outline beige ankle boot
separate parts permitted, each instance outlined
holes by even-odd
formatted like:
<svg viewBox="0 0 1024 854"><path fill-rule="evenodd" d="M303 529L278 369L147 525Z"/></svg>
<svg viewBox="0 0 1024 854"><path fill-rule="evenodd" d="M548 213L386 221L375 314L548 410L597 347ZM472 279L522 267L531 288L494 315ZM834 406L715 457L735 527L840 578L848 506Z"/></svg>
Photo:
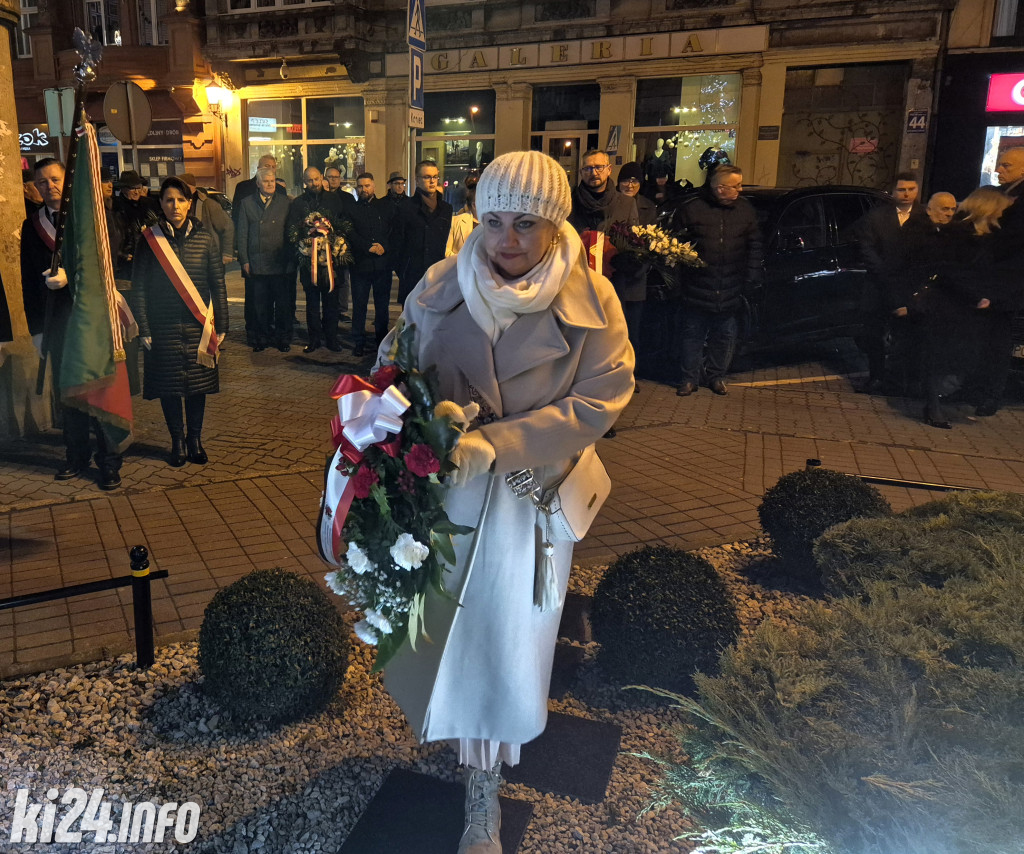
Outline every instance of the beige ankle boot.
<svg viewBox="0 0 1024 854"><path fill-rule="evenodd" d="M501 854L502 850L500 839L500 805L498 795L501 779L500 773L501 763L500 761L489 771L467 767L466 775L465 828L458 850L458 854Z"/></svg>

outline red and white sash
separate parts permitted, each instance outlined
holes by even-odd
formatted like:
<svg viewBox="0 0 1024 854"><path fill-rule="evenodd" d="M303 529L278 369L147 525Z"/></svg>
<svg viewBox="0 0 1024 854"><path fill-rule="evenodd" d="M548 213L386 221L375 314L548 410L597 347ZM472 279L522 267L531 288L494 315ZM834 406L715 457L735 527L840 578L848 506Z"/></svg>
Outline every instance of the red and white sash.
<svg viewBox="0 0 1024 854"><path fill-rule="evenodd" d="M51 252L54 251L56 244L56 230L54 224L49 221L45 206L38 210L36 214L32 219L32 223L37 233L45 245Z"/></svg>
<svg viewBox="0 0 1024 854"><path fill-rule="evenodd" d="M162 268L181 298L197 321L204 325L197 356L198 363L212 368L216 366L219 355L217 335L214 325L214 317L212 299L209 305L204 302L177 255L170 245L159 224L155 224L142 232Z"/></svg>
<svg viewBox="0 0 1024 854"><path fill-rule="evenodd" d="M588 229L581 234L581 238L587 258L588 266L597 273L601 275L608 275L610 271L606 271L606 262L614 251L605 234L601 231Z"/></svg>

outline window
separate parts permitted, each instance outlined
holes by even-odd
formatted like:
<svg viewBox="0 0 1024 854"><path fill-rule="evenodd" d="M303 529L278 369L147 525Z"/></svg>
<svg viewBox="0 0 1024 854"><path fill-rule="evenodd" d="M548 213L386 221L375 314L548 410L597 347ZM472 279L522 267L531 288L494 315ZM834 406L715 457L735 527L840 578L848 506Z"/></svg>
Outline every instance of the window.
<svg viewBox="0 0 1024 854"><path fill-rule="evenodd" d="M1024 32L1024 5L1018 0L997 0L993 21L993 29L992 33L993 39L1017 41Z"/></svg>
<svg viewBox="0 0 1024 854"><path fill-rule="evenodd" d="M302 174L306 167L316 167L322 172L330 166L340 170L344 182L354 185L356 175L365 170L364 119L363 100L358 97L300 98L272 100L252 100L247 102L249 175L254 174L259 157L271 153L278 159L278 177L285 181L290 195L302 193Z"/></svg>
<svg viewBox="0 0 1024 854"><path fill-rule="evenodd" d="M705 174L701 162L703 154L715 149L724 151L732 162L735 158L735 143L739 120L739 101L742 79L740 74L710 74L668 78L644 79L637 81L633 158L642 164L646 180L652 184L660 178L696 185L703 183Z"/></svg>
<svg viewBox="0 0 1024 854"><path fill-rule="evenodd" d="M121 46L121 27L120 0L83 0L84 6L86 29L96 41L108 46Z"/></svg>
<svg viewBox="0 0 1024 854"><path fill-rule="evenodd" d="M495 111L496 99L494 89L449 92L427 92L424 96L424 128L417 136L417 160L430 159L436 162L441 173L442 191L446 200L457 210L465 203L464 181L471 175L477 175L494 158ZM415 187L411 179L408 186L411 190Z"/></svg>
<svg viewBox="0 0 1024 854"><path fill-rule="evenodd" d="M262 11L266 9L284 9L289 7L315 5L332 2L329 0L230 0L229 7L231 11Z"/></svg>
<svg viewBox="0 0 1024 854"><path fill-rule="evenodd" d="M139 6L139 44L144 45L164 45L168 43L168 38L165 24L161 21L165 16L174 11L174 0L138 0Z"/></svg>
<svg viewBox="0 0 1024 854"><path fill-rule="evenodd" d="M22 2L20 9L20 20L18 26L12 34L12 54L17 58L30 58L32 54L32 48L31 37L27 34L26 30L35 25L38 12L38 5L34 2Z"/></svg>
<svg viewBox="0 0 1024 854"><path fill-rule="evenodd" d="M827 242L824 218L819 197L811 196L793 202L785 209L778 222L775 240L775 251L794 251L815 249L825 246Z"/></svg>

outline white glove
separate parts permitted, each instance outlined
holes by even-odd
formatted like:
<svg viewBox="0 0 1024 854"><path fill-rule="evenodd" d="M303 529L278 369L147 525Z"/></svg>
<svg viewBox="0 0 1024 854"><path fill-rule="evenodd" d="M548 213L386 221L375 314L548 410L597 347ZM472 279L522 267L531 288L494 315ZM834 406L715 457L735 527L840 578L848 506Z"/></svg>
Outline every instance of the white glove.
<svg viewBox="0 0 1024 854"><path fill-rule="evenodd" d="M217 342L218 346L223 343L227 333L218 333L217 336Z"/></svg>
<svg viewBox="0 0 1024 854"><path fill-rule="evenodd" d="M67 286L68 281L65 269L62 267L58 267L55 275L49 276L49 270L44 270L42 274L44 278L46 286L51 290L58 290Z"/></svg>
<svg viewBox="0 0 1024 854"><path fill-rule="evenodd" d="M475 429L461 437L452 452L451 461L458 467L450 476L451 485L456 486L464 485L476 477L489 471L495 460L495 450L489 441Z"/></svg>
<svg viewBox="0 0 1024 854"><path fill-rule="evenodd" d="M140 339L143 346L147 351L151 350L152 344L152 336L144 336Z"/></svg>
<svg viewBox="0 0 1024 854"><path fill-rule="evenodd" d="M434 411L434 417L439 418L447 416L451 418L453 423L464 432L468 429L470 424L479 414L479 405L473 402L464 407L450 400L443 400L436 405Z"/></svg>

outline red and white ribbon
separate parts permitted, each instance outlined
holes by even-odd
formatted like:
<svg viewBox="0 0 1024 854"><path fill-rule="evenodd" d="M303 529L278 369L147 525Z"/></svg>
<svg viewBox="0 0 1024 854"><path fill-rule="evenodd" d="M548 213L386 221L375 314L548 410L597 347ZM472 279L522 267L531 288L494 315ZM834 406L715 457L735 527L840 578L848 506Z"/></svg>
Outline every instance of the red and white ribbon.
<svg viewBox="0 0 1024 854"><path fill-rule="evenodd" d="M369 446L383 441L390 434L399 434L403 425L401 416L410 407L410 401L395 386L391 386L382 393L378 390L359 390L344 394L338 400L338 408L343 435L361 452Z"/></svg>
<svg viewBox="0 0 1024 854"><path fill-rule="evenodd" d="M158 223L142 231L143 235L173 286L196 320L202 324L203 330L197 354L198 363L212 368L216 366L219 355L217 335L214 325L213 303L206 304L202 298L180 260L170 245Z"/></svg>
<svg viewBox="0 0 1024 854"><path fill-rule="evenodd" d="M49 251L54 251L56 244L56 228L47 215L45 206L38 210L33 220L33 225L37 233Z"/></svg>

